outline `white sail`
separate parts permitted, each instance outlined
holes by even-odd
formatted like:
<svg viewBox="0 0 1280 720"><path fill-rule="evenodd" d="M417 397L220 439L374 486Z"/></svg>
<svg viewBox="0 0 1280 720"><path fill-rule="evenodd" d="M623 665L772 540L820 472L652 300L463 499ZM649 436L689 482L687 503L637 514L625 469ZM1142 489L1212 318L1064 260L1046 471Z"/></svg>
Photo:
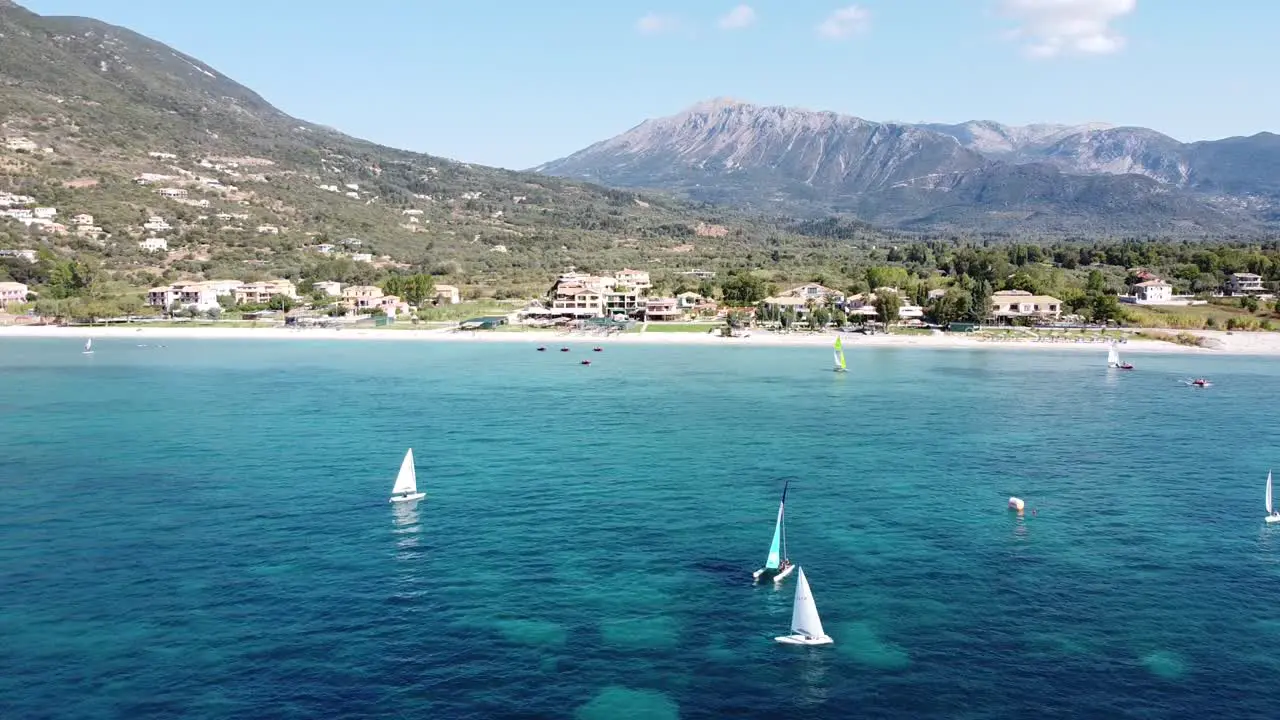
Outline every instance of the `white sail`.
<svg viewBox="0 0 1280 720"><path fill-rule="evenodd" d="M392 495L413 494L417 492L416 483L416 472L413 459L412 449L409 449L406 454L403 460L392 491Z"/></svg>
<svg viewBox="0 0 1280 720"><path fill-rule="evenodd" d="M840 354L838 350L833 350L833 365L835 369L842 369L842 366Z"/></svg>
<svg viewBox="0 0 1280 720"><path fill-rule="evenodd" d="M90 338L86 340L84 348L84 352L92 352L92 339Z"/></svg>
<svg viewBox="0 0 1280 720"><path fill-rule="evenodd" d="M1114 344L1110 346L1108 353L1108 366L1118 366L1120 363L1120 359L1119 354Z"/></svg>
<svg viewBox="0 0 1280 720"><path fill-rule="evenodd" d="M1273 511L1272 473L1269 470L1266 483L1266 511L1269 516Z"/></svg>
<svg viewBox="0 0 1280 720"><path fill-rule="evenodd" d="M802 568L799 568L798 573L799 578L796 587L793 605L793 613L791 623L791 631L796 634L811 637L824 637L825 633L808 583Z"/></svg>

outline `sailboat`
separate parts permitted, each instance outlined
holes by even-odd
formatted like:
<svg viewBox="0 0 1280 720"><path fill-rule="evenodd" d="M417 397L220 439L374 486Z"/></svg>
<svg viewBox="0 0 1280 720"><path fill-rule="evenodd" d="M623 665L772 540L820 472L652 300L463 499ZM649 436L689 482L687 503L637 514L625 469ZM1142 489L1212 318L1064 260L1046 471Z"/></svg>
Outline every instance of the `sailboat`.
<svg viewBox="0 0 1280 720"><path fill-rule="evenodd" d="M416 473L411 447L405 455L399 470L389 502L399 502L417 500L425 497L425 493L418 493L416 483Z"/></svg>
<svg viewBox="0 0 1280 720"><path fill-rule="evenodd" d="M93 354L92 343L92 338L88 338L84 346L83 354Z"/></svg>
<svg viewBox="0 0 1280 720"><path fill-rule="evenodd" d="M1124 369L1127 370L1133 369L1132 365L1121 361L1116 345L1112 343L1109 348L1108 353L1108 368Z"/></svg>
<svg viewBox="0 0 1280 720"><path fill-rule="evenodd" d="M799 573L793 604L793 610L790 629L792 634L774 638L778 643L813 646L833 644L833 639L825 633L807 579L802 568Z"/></svg>
<svg viewBox="0 0 1280 720"><path fill-rule="evenodd" d="M765 577L771 577L776 582L780 582L794 570L795 566L789 560L786 549L784 515L785 497L790 481L786 481L784 487L775 525L775 529L766 562L764 567L753 572L753 578L758 581Z"/></svg>
<svg viewBox="0 0 1280 720"><path fill-rule="evenodd" d="M1266 482L1265 504L1267 515L1265 520L1268 524L1280 522L1280 513L1273 509L1272 474L1269 470Z"/></svg>
<svg viewBox="0 0 1280 720"><path fill-rule="evenodd" d="M847 368L842 346L842 341L840 337L836 337L833 351L834 361L833 371L837 372L846 372Z"/></svg>

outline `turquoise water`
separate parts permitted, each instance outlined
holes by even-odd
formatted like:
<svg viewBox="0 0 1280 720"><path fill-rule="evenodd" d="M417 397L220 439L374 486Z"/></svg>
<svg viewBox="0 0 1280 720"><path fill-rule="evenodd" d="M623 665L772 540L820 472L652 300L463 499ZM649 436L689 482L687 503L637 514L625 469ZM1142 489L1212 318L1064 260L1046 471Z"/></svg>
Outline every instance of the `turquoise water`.
<svg viewBox="0 0 1280 720"><path fill-rule="evenodd" d="M167 341L164 348L105 338L85 357L75 341L0 341L0 718L719 718L1148 718L1274 718L1280 690L1280 529L1263 527L1262 488L1268 465L1279 463L1280 366L1272 359L1129 354L1136 372L1106 371L1105 354L848 348L850 375L828 372L829 350L610 346L603 352L537 353L527 344ZM834 647L804 649L773 643L788 627L794 582L775 590L749 581L768 549L779 490L787 477L789 555L804 567ZM426 502L397 509L386 501L401 456L412 445ZM1038 511L1019 519L1004 508L1011 494ZM1204 391L1177 380L1202 373L1218 383Z"/></svg>

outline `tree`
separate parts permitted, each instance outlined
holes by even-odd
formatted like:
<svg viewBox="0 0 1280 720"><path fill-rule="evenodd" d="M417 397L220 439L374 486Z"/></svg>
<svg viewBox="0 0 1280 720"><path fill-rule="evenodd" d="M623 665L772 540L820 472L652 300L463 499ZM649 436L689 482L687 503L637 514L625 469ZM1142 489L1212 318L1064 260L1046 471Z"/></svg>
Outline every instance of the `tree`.
<svg viewBox="0 0 1280 720"><path fill-rule="evenodd" d="M170 320L183 311L183 305L179 300L174 300L167 308Z"/></svg>
<svg viewBox="0 0 1280 720"><path fill-rule="evenodd" d="M831 317L831 313L826 307L820 306L816 306L809 312L810 323L810 327L815 330L819 330L826 327L830 323Z"/></svg>
<svg viewBox="0 0 1280 720"><path fill-rule="evenodd" d="M1254 295L1245 295L1240 298L1240 307L1250 312L1257 312L1259 308L1259 301Z"/></svg>
<svg viewBox="0 0 1280 720"><path fill-rule="evenodd" d="M217 321L220 317L222 313L221 307L212 307L207 310L205 314L209 320Z"/></svg>
<svg viewBox="0 0 1280 720"><path fill-rule="evenodd" d="M898 320L902 302L901 298L898 293L890 290L882 290L876 294L876 299L875 303L877 312L878 319L887 326Z"/></svg>
<svg viewBox="0 0 1280 720"><path fill-rule="evenodd" d="M1092 269L1088 275L1086 283L1086 293L1102 293L1105 289L1105 279L1102 273L1097 269Z"/></svg>
<svg viewBox="0 0 1280 720"><path fill-rule="evenodd" d="M1123 311L1117 297L1113 295L1099 294L1093 297L1091 304L1091 311L1092 319L1096 322L1104 322L1117 321L1123 318Z"/></svg>
<svg viewBox="0 0 1280 720"><path fill-rule="evenodd" d="M383 283L383 291L389 295L394 295L398 297L412 305L418 306L423 304L434 296L434 278L428 274L419 273L411 275L392 275Z"/></svg>
<svg viewBox="0 0 1280 720"><path fill-rule="evenodd" d="M197 318L201 314L197 307L193 304L185 308L185 313L189 318L193 320Z"/></svg>
<svg viewBox="0 0 1280 720"><path fill-rule="evenodd" d="M740 307L752 305L762 300L769 295L771 290L770 285L765 279L748 272L731 272L724 282L721 287L725 303L731 306Z"/></svg>
<svg viewBox="0 0 1280 720"><path fill-rule="evenodd" d="M926 309L926 316L935 324L942 325L965 320L971 317L972 301L971 294L958 287L954 287L947 290L946 294L931 301Z"/></svg>
<svg viewBox="0 0 1280 720"><path fill-rule="evenodd" d="M294 306L294 301L286 295L280 294L276 294L271 297L268 303L268 308L274 310L286 312L290 311Z"/></svg>

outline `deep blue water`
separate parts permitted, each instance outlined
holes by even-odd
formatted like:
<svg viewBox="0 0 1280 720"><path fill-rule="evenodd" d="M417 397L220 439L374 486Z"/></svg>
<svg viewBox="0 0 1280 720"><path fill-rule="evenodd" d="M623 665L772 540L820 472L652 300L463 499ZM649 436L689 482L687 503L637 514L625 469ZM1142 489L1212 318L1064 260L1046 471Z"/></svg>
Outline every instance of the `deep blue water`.
<svg viewBox="0 0 1280 720"><path fill-rule="evenodd" d="M1105 353L847 349L852 373L830 373L828 350L609 346L589 368L577 364L589 348L537 354L526 344L165 341L165 348L104 339L85 357L76 342L0 340L0 718L844 718L1275 718L1280 698L1280 529L1263 527L1262 488L1268 465L1279 464L1280 367L1273 359L1129 354L1134 373L1105 370ZM749 573L764 562L782 480L789 477L789 554L804 567L834 647L780 647L770 638L787 631L794 585L753 587ZM397 510L386 501L402 453L413 446L425 502ZM1203 373L1218 383L1207 391L1187 388L1178 379ZM1004 507L1011 494L1038 511L1019 519Z"/></svg>

